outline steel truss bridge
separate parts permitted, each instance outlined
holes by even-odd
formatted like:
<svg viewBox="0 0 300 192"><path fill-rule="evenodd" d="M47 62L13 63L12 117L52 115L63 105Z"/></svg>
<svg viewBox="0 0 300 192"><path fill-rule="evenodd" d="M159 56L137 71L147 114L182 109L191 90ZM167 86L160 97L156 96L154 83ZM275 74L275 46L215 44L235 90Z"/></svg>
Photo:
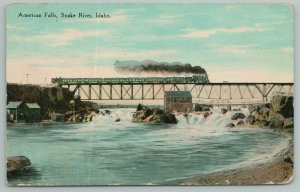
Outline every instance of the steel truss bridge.
<svg viewBox="0 0 300 192"><path fill-rule="evenodd" d="M221 83L125 83L127 84L119 83L89 83L59 84L59 86L68 88L69 90L74 92L75 95L79 95L84 100L162 100L164 97L164 91L191 91L192 96L194 101L199 100L217 104L235 103L254 102L267 102L276 94L284 94L293 95L294 83L253 83L223 82Z"/></svg>

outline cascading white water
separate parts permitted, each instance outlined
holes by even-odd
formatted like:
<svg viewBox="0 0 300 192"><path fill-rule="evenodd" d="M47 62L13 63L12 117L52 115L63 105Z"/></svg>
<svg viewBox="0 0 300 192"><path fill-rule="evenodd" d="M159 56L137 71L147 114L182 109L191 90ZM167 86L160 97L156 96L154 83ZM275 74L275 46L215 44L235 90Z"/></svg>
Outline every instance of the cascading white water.
<svg viewBox="0 0 300 192"><path fill-rule="evenodd" d="M191 113L186 116L181 115L177 115L176 117L179 122L177 122L181 125L185 125L192 127L212 127L216 128L217 127L224 128L227 124L232 123L236 125L238 121L239 120L232 120L231 118L234 114L238 113L242 113L246 116L249 114L248 109L244 108L240 111L228 111L224 114L221 113L221 109L219 108L215 108L212 110L212 114L205 118L203 114L195 114ZM245 121L245 117L243 120Z"/></svg>

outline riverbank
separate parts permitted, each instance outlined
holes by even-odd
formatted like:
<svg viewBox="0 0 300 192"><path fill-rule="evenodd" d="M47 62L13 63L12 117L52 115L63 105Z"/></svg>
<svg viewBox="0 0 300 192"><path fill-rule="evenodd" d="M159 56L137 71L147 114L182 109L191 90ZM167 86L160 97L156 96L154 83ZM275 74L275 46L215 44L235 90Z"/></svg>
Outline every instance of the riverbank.
<svg viewBox="0 0 300 192"><path fill-rule="evenodd" d="M176 183L178 185L246 185L269 184L287 184L292 181L293 177L294 148L293 139L293 134L288 134L289 137L291 137L290 143L287 148L283 150L270 162L266 162L259 164L253 165L246 167L225 171L218 172L207 176L196 177L185 179L178 180Z"/></svg>
<svg viewBox="0 0 300 192"><path fill-rule="evenodd" d="M93 102L89 101L85 101L81 100L80 96L75 95L75 91L72 91L67 88L51 85L53 86L44 86L29 84L19 84L7 83L7 104L14 102L8 109L7 114L7 122L12 122L41 123L70 122L85 122L92 121L92 119L99 111L99 105Z"/></svg>

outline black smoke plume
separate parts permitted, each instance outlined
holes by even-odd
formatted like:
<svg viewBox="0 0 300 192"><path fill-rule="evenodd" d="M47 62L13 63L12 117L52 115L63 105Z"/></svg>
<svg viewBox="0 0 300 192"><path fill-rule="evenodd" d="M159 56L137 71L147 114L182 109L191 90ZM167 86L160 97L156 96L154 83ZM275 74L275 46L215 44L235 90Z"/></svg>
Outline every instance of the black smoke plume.
<svg viewBox="0 0 300 192"><path fill-rule="evenodd" d="M135 61L137 60L130 60L128 61L116 61L114 64L115 70L120 73L136 73L147 72L170 73L174 73L178 74L182 73L199 74L207 74L206 70L200 66L192 66L191 64L187 63L184 64L180 62L175 62L171 63L165 62L159 62L151 60Z"/></svg>

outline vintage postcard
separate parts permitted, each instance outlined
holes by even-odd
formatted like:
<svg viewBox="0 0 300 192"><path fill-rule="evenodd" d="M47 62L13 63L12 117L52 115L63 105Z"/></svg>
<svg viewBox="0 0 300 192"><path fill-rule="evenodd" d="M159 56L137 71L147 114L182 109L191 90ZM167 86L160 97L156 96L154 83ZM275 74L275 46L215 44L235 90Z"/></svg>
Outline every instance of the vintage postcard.
<svg viewBox="0 0 300 192"><path fill-rule="evenodd" d="M294 93L294 7L288 4L209 4L205 3L169 4L83 4L12 4L6 7L6 44L7 112L6 149L7 185L12 186L88 186L119 185L238 185L261 184L287 184L293 180L294 154Z"/></svg>

